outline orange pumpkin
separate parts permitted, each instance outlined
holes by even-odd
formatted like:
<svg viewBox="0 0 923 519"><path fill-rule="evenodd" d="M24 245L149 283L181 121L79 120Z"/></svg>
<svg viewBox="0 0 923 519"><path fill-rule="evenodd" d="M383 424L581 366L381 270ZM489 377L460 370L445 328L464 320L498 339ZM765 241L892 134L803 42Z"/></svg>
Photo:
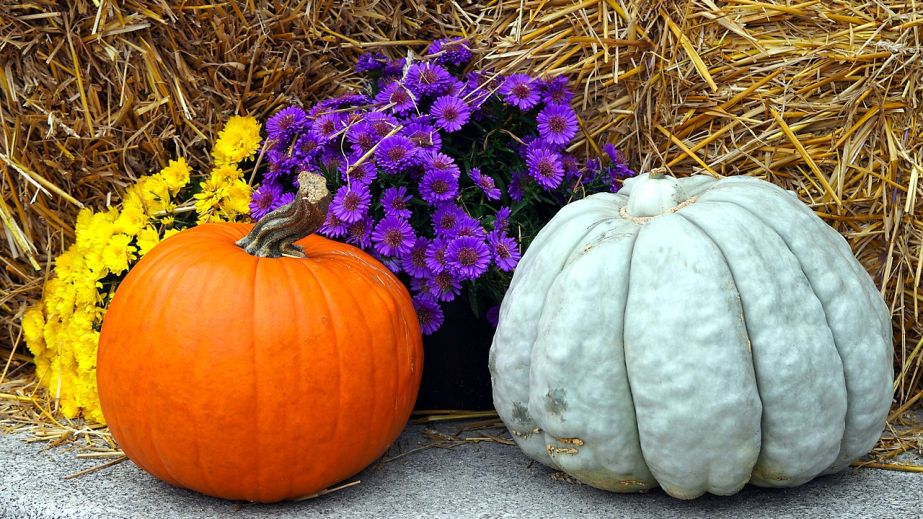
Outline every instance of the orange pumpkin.
<svg viewBox="0 0 923 519"><path fill-rule="evenodd" d="M356 248L313 235L292 244L307 222L316 230L330 200L321 177L301 175L302 186L311 183L326 196L299 196L293 205L271 213L255 227L243 224L207 224L183 231L156 246L131 271L115 293L102 327L96 373L101 407L113 435L127 456L142 468L168 483L227 499L269 502L311 495L357 473L381 455L399 435L415 403L422 369L422 340L414 308L406 288L386 267ZM255 256L234 243L240 240L260 255Z"/></svg>

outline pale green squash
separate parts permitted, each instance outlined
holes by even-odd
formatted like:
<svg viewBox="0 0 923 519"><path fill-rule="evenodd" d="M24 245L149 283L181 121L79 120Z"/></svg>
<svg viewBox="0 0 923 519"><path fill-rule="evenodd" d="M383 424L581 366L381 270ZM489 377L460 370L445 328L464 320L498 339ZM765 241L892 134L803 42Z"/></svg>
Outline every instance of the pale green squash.
<svg viewBox="0 0 923 519"><path fill-rule="evenodd" d="M520 262L502 306L490 358L495 408L526 455L601 489L637 492L660 485L672 496L691 499L707 492L723 495L736 493L747 483L776 487L799 485L819 475L840 470L871 449L881 434L892 397L892 333L888 309L867 273L855 259L846 241L792 194L764 181L742 176L717 180L702 176L681 179L646 174L629 181L619 194L599 194L566 206L542 230Z"/></svg>

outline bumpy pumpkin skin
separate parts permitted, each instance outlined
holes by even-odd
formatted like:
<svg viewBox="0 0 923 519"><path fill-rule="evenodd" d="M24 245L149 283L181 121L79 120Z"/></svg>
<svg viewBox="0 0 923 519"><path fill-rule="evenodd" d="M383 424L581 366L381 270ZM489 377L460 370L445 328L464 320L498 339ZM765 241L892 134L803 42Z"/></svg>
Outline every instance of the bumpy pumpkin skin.
<svg viewBox="0 0 923 519"><path fill-rule="evenodd" d="M793 195L769 183L744 176L717 180L700 176L678 180L687 200L663 213L664 200L675 193L649 199L646 192L632 205L660 216L637 217L626 208L634 190L653 180L644 174L617 194L598 194L565 207L542 230L518 266L503 303L490 357L495 407L526 455L599 488L620 492L639 491L659 485L675 497L690 499L707 492L722 495L737 493L746 483L774 487L797 486L819 475L840 470L872 448L883 429L892 394L892 333L888 310L870 278L854 258L846 241Z"/></svg>
<svg viewBox="0 0 923 519"><path fill-rule="evenodd" d="M304 247L307 258L254 258L234 244L252 227L244 224L207 224L181 232L158 245L135 266L117 290L103 324L98 357L98 386L103 413L116 440L129 458L156 477L172 484L227 499L269 502L310 495L358 473L386 450L403 428L415 402L422 369L422 337L407 289L381 264L355 248L313 235L296 243Z"/></svg>

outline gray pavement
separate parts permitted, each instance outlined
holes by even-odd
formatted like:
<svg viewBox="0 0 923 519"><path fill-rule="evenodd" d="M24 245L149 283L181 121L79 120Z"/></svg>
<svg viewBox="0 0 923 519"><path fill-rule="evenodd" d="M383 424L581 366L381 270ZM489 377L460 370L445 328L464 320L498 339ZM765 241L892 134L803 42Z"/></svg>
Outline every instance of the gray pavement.
<svg viewBox="0 0 923 519"><path fill-rule="evenodd" d="M311 517L366 518L389 517L408 518L603 517L814 518L818 517L923 518L923 474L852 468L794 489L772 490L747 487L735 497L706 496L693 501L679 501L658 490L642 494L616 495L571 482L557 473L536 463L532 464L516 447L492 442L462 444L450 449L430 448L375 465L356 477L362 483L309 501L268 505L242 504L219 500L169 486L149 476L129 461L70 480L62 477L103 462L77 459L74 451L63 447L47 450L44 444L26 444L21 437L0 435L0 518L24 519L79 518L278 518ZM432 442L420 425L409 426L386 458ZM458 430L458 424L445 424L435 429L451 433ZM463 433L461 437L480 436L478 431Z"/></svg>

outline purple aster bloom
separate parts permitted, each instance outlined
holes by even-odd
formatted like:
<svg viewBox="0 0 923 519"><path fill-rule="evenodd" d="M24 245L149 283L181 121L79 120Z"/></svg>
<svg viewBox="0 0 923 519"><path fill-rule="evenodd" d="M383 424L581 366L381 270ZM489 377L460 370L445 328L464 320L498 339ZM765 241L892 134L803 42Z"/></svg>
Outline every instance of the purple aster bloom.
<svg viewBox="0 0 923 519"><path fill-rule="evenodd" d="M427 48L427 54L433 56L435 62L444 65L448 65L461 66L467 63L473 57L467 41L459 37L453 38L437 39Z"/></svg>
<svg viewBox="0 0 923 519"><path fill-rule="evenodd" d="M366 121L362 121L347 128L346 135L347 141L356 149L366 151L374 146L380 138L372 128L371 124Z"/></svg>
<svg viewBox="0 0 923 519"><path fill-rule="evenodd" d="M314 135L308 133L304 133L297 138L292 148L292 155L298 162L303 163L312 159L315 157L319 148L319 143Z"/></svg>
<svg viewBox="0 0 923 519"><path fill-rule="evenodd" d="M367 186L371 184L377 176L378 171L374 164L371 160L367 160L358 166L354 166L358 161L362 154L357 154L347 158L343 158L340 176L344 182L362 184Z"/></svg>
<svg viewBox="0 0 923 519"><path fill-rule="evenodd" d="M355 69L357 73L361 73L379 71L385 66L386 59L384 55L376 52L377 53L362 53L358 59Z"/></svg>
<svg viewBox="0 0 923 519"><path fill-rule="evenodd" d="M511 215L511 211L510 207L501 207L497 212L495 216L494 227L495 230L501 232L506 232L509 227L509 220Z"/></svg>
<svg viewBox="0 0 923 519"><path fill-rule="evenodd" d="M454 238L449 244L446 250L446 259L449 270L458 276L462 280L472 280L477 278L487 271L490 263L490 252L483 240L468 236Z"/></svg>
<svg viewBox="0 0 923 519"><path fill-rule="evenodd" d="M532 147L527 154L527 162L529 170L529 174L543 187L548 190L556 188L561 183L563 176L563 167L559 154L543 147Z"/></svg>
<svg viewBox="0 0 923 519"><path fill-rule="evenodd" d="M361 248L366 249L371 246L370 236L374 221L369 216L348 226L346 234L346 241Z"/></svg>
<svg viewBox="0 0 923 519"><path fill-rule="evenodd" d="M383 80L387 81L391 78L399 78L403 76L403 72L406 62L406 58L401 58L389 62L385 64L381 71Z"/></svg>
<svg viewBox="0 0 923 519"><path fill-rule="evenodd" d="M413 304L416 311L420 326L421 332L426 335L430 335L439 329L444 321L444 315L440 306L433 297L426 294L417 294L413 299Z"/></svg>
<svg viewBox="0 0 923 519"><path fill-rule="evenodd" d="M405 170L416 162L418 149L412 141L401 135L393 135L382 140L374 153L376 161L380 167L389 173L399 173Z"/></svg>
<svg viewBox="0 0 923 519"><path fill-rule="evenodd" d="M396 118L391 115L381 112L376 111L367 113L364 120L369 124L372 132L380 138L383 137L389 133L399 124Z"/></svg>
<svg viewBox="0 0 923 519"><path fill-rule="evenodd" d="M324 222L318 231L320 233L325 236L332 238L337 238L345 236L348 230L348 224L335 216L332 211L328 211Z"/></svg>
<svg viewBox="0 0 923 519"><path fill-rule="evenodd" d="M393 187L384 189L381 196L381 204L385 214L405 219L409 219L412 213L407 206L412 197L407 193L407 188L403 186Z"/></svg>
<svg viewBox="0 0 923 519"><path fill-rule="evenodd" d="M507 191L510 197L514 202L518 202L522 200L524 195L524 188L523 184L527 181L527 177L519 171L514 171L511 175L511 179L509 184L507 187Z"/></svg>
<svg viewBox="0 0 923 519"><path fill-rule="evenodd" d="M326 142L330 140L343 128L346 118L344 114L336 112L330 112L319 115L315 120L311 130L320 142Z"/></svg>
<svg viewBox="0 0 923 519"><path fill-rule="evenodd" d="M317 161L318 166L327 171L331 172L336 171L341 167L342 157L341 152L333 146L326 146L321 149L319 157Z"/></svg>
<svg viewBox="0 0 923 519"><path fill-rule="evenodd" d="M496 187L494 179L488 175L482 174L481 173L479 168L471 168L468 173L470 177L475 184L485 195L488 200L496 201L500 199L501 195L500 189Z"/></svg>
<svg viewBox="0 0 923 519"><path fill-rule="evenodd" d="M415 63L409 67L406 77L406 82L409 88L418 96L437 95L444 93L446 87L448 86L451 76L445 68L439 65L432 63Z"/></svg>
<svg viewBox="0 0 923 519"><path fill-rule="evenodd" d="M430 169L424 175L419 185L419 190L421 198L431 204L453 200L458 193L458 179L446 170Z"/></svg>
<svg viewBox="0 0 923 519"><path fill-rule="evenodd" d="M447 269L432 274L426 281L426 286L429 294L439 301L444 302L452 301L460 292L461 286L459 280L451 273Z"/></svg>
<svg viewBox="0 0 923 519"><path fill-rule="evenodd" d="M394 216L388 216L384 217L376 226L371 236L376 251L384 256L399 256L409 252L414 244L416 237L409 222L404 219Z"/></svg>
<svg viewBox="0 0 923 519"><path fill-rule="evenodd" d="M442 238L436 238L428 243L426 250L424 259L426 267L433 273L437 273L446 269L446 263L445 254L448 244L446 240Z"/></svg>
<svg viewBox="0 0 923 519"><path fill-rule="evenodd" d="M338 189L330 205L330 209L336 217L344 222L352 224L360 221L366 217L369 208L371 197L368 187L362 184L357 183L350 186L343 186Z"/></svg>
<svg viewBox="0 0 923 519"><path fill-rule="evenodd" d="M416 105L416 97L405 87L399 81L395 81L385 86L378 94L375 98L376 103L383 105L390 105L390 110L396 114L402 114L410 112L414 110Z"/></svg>
<svg viewBox="0 0 923 519"><path fill-rule="evenodd" d="M440 133L432 126L421 120L417 120L406 125L401 133L406 137L415 143L418 147L423 148L440 149L442 143Z"/></svg>
<svg viewBox="0 0 923 519"><path fill-rule="evenodd" d="M513 74L506 78L502 86L500 87L499 92L507 103L516 106L523 111L531 109L539 102L540 98L539 92L534 79L526 74Z"/></svg>
<svg viewBox="0 0 923 519"><path fill-rule="evenodd" d="M428 247L431 241L426 238L422 237L417 237L409 252L403 254L401 259L403 268L405 272L412 277L420 279L425 278L429 272L426 260Z"/></svg>
<svg viewBox="0 0 923 519"><path fill-rule="evenodd" d="M573 97L573 92L569 89L567 77L561 76L557 76L553 78L545 80L541 86L542 100L547 104L569 104Z"/></svg>
<svg viewBox="0 0 923 519"><path fill-rule="evenodd" d="M566 145L573 139L576 134L578 126L578 122L577 117L573 109L567 105L547 105L537 114L538 129L540 137L550 143L560 145Z"/></svg>
<svg viewBox="0 0 923 519"><path fill-rule="evenodd" d="M345 94L339 96L328 98L318 103L309 115L316 115L320 113L343 108L365 105L370 102L369 97L363 94Z"/></svg>
<svg viewBox="0 0 923 519"><path fill-rule="evenodd" d="M461 236L477 238L483 240L486 236L486 232L477 220L467 215L458 225L455 232L455 237L461 237Z"/></svg>
<svg viewBox="0 0 923 519"><path fill-rule="evenodd" d="M498 326L499 322L500 305L494 305L486 311L485 316L485 320L495 328Z"/></svg>
<svg viewBox="0 0 923 519"><path fill-rule="evenodd" d="M436 124L447 132L453 132L459 130L468 122L470 115L470 109L460 98L453 96L443 96L436 99L431 108L431 114L435 119Z"/></svg>
<svg viewBox="0 0 923 519"><path fill-rule="evenodd" d="M276 141L286 141L290 140L292 136L304 129L307 121L306 115L303 109L297 106L290 106L277 112L267 120L266 127L267 135L268 139Z"/></svg>
<svg viewBox="0 0 923 519"><path fill-rule="evenodd" d="M445 95L460 97L466 92L465 87L465 83L461 81L453 76L450 80L445 90Z"/></svg>
<svg viewBox="0 0 923 519"><path fill-rule="evenodd" d="M500 270L508 272L513 271L521 258L519 246L516 240L498 231L493 231L488 236L488 242L492 257L494 262Z"/></svg>
<svg viewBox="0 0 923 519"><path fill-rule="evenodd" d="M452 203L444 203L437 206L432 216L432 225L437 235L442 236L453 236L460 224L464 223L470 218L463 209Z"/></svg>
<svg viewBox="0 0 923 519"><path fill-rule="evenodd" d="M438 171L445 172L451 175L454 179L458 179L460 175L460 170L453 158L443 153L436 151L428 151L423 153L423 162L424 166L427 171Z"/></svg>
<svg viewBox="0 0 923 519"><path fill-rule="evenodd" d="M257 189L253 193L250 205L249 204L251 218L257 221L271 211L274 203L282 194L282 189L280 185L272 182L265 182Z"/></svg>
<svg viewBox="0 0 923 519"><path fill-rule="evenodd" d="M565 177L568 179L573 179L579 176L580 173L579 164L576 158L569 154L564 153L562 156L562 165L564 169L565 173Z"/></svg>

